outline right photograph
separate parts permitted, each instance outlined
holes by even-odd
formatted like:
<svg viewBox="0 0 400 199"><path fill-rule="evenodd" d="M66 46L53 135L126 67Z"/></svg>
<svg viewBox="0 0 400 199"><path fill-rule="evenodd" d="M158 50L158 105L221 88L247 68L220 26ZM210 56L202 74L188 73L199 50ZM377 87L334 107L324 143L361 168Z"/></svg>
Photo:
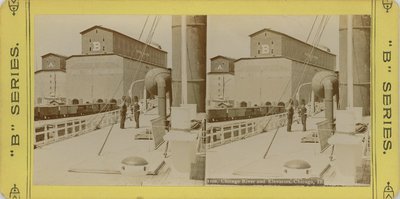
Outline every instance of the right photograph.
<svg viewBox="0 0 400 199"><path fill-rule="evenodd" d="M318 16L208 16L207 45L207 92L206 101L207 123L205 139L206 157L206 165L205 184L210 185L238 185L327 186L369 186L371 181L370 134L371 125L370 96L370 42L371 20L370 15L320 15Z"/></svg>

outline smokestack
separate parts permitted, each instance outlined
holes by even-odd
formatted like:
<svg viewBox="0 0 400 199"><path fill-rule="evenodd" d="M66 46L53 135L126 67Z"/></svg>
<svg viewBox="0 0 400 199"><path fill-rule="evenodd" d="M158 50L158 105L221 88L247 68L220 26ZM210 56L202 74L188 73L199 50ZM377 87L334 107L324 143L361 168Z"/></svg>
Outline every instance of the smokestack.
<svg viewBox="0 0 400 199"><path fill-rule="evenodd" d="M195 16L186 16L186 53L187 59L186 57L187 97L187 104L197 104L197 112L205 112L206 82L206 45L207 17L205 16L193 15ZM182 58L181 25L181 16L173 16L172 19L172 100L172 106L179 107L182 103L182 66L181 62Z"/></svg>
<svg viewBox="0 0 400 199"><path fill-rule="evenodd" d="M354 107L363 107L363 115L370 115L370 26L371 20L369 15L358 15L350 17L344 15L339 17L339 80L340 84L339 91L340 101L339 99L340 110L350 106L352 101ZM352 100L348 100L348 90L353 94ZM348 85L348 79L352 80L352 88L348 89ZM352 70L348 70L350 66L348 65L352 65ZM350 71L352 78L348 76ZM349 26L352 30L348 30ZM348 21L349 18L352 21ZM353 52L347 52L351 50Z"/></svg>

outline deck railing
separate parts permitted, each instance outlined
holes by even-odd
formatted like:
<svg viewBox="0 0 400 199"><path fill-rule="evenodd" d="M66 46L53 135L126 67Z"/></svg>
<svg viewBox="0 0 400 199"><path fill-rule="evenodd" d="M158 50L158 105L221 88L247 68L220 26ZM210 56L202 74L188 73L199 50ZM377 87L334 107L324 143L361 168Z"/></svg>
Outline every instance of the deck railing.
<svg viewBox="0 0 400 199"><path fill-rule="evenodd" d="M210 123L207 124L206 143L207 148L211 148L239 140L259 134L263 132L279 128L287 125L287 113L282 113L278 114L261 117L249 119L230 121L228 122ZM297 114L295 114L292 122L298 121Z"/></svg>
<svg viewBox="0 0 400 199"><path fill-rule="evenodd" d="M53 121L47 121L35 122L35 128L34 143L35 147L38 147L73 137L90 132L94 130L102 128L114 124L118 121L119 117L119 110L115 110L113 111L105 112L91 115L76 117L55 122Z"/></svg>

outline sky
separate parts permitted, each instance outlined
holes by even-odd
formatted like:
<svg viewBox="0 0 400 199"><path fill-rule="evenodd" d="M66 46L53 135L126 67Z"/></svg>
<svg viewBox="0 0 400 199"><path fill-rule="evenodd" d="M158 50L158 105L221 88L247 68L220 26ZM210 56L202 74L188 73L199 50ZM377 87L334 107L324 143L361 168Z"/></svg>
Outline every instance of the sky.
<svg viewBox="0 0 400 199"><path fill-rule="evenodd" d="M80 32L95 25L100 25L104 27L112 29L132 37L138 39L148 16L132 15L41 15L35 17L34 26L34 44L35 70L41 70L41 56L50 52L67 56L81 54L81 37ZM314 22L317 16L208 16L207 23L207 68L210 63L209 59L217 55L222 55L234 58L249 57L250 53L250 39L248 35L264 28L269 28L273 30L281 32L301 40L306 41ZM171 16L162 16L155 31L152 41L162 46L163 49L168 52L168 67L172 66ZM332 53L338 55L339 43L339 16L329 16L329 20L321 37L319 44L328 47ZM145 41L149 33L150 26L155 16L149 16L148 22L142 34L141 40ZM310 43L315 36L315 33L322 16L318 16L314 28L310 36Z"/></svg>

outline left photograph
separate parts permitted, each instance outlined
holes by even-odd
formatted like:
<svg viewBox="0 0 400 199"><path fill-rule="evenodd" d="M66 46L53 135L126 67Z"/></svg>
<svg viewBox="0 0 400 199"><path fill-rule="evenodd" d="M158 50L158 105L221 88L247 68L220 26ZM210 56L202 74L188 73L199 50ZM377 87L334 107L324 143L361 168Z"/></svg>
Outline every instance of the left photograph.
<svg viewBox="0 0 400 199"><path fill-rule="evenodd" d="M203 186L205 177L206 87L206 54L207 16L150 16L128 15L41 15L34 18L34 118L33 185L123 185L146 186Z"/></svg>

